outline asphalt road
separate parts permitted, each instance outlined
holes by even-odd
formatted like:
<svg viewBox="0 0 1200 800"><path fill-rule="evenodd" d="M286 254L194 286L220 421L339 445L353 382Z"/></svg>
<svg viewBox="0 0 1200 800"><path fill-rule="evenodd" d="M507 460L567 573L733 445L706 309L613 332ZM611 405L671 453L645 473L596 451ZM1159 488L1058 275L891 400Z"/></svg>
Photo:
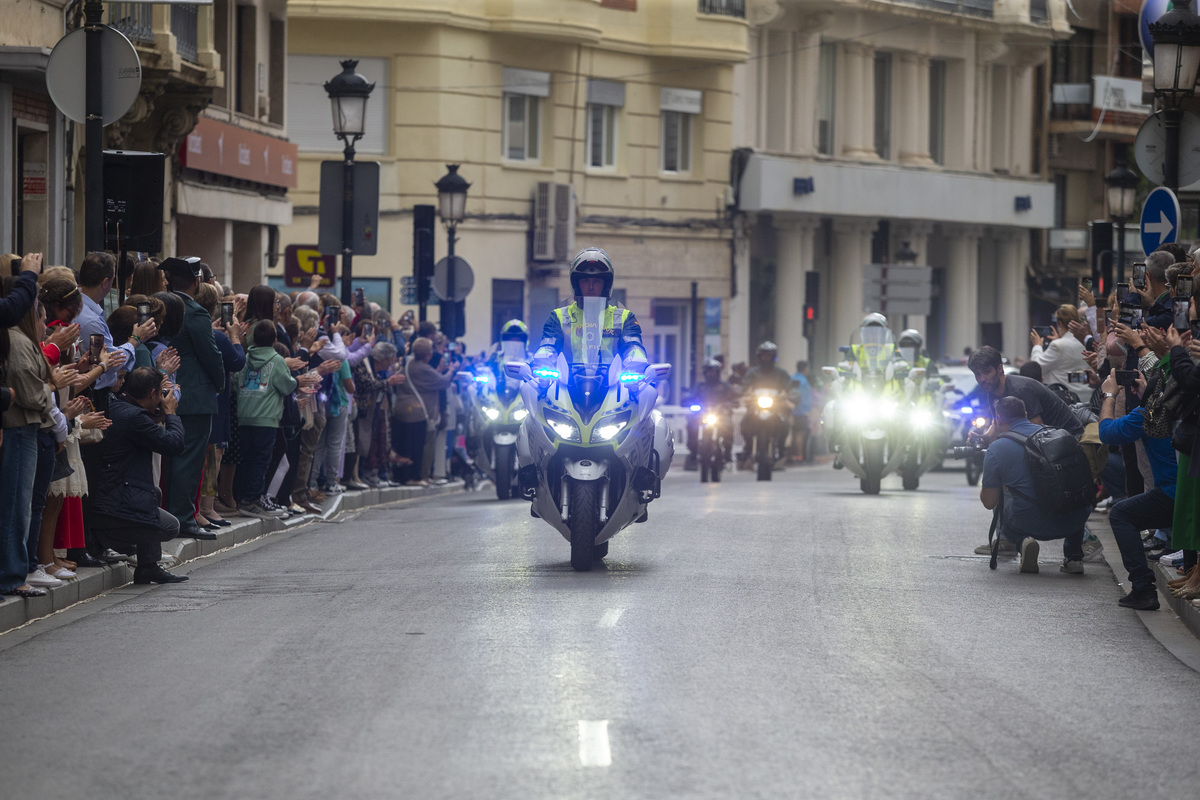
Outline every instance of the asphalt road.
<svg viewBox="0 0 1200 800"><path fill-rule="evenodd" d="M1156 643L1134 613L1117 607L1119 588L1105 563L1089 564L1084 577L1059 574L1057 547L1043 547L1041 574L1021 576L1012 562L991 573L971 549L985 538L989 518L959 472L927 476L919 493L905 493L891 477L878 497L862 497L853 478L825 467L788 470L762 485L743 473L711 486L680 470L670 475L648 521L615 537L606 566L584 575L570 571L567 544L521 503L478 493L364 512L340 524L322 524L193 570L188 584L156 588L57 625L13 647L0 636L0 792L4 797L189 798L808 798L1107 798L1195 796L1200 772L1193 721L1200 713L1200 678Z"/></svg>

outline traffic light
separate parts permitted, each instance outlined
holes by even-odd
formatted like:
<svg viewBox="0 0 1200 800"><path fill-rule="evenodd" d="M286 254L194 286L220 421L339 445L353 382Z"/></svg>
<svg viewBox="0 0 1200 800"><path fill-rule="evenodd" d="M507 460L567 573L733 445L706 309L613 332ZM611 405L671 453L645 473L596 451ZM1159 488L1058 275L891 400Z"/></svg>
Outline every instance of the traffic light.
<svg viewBox="0 0 1200 800"><path fill-rule="evenodd" d="M1104 295L1113 287L1114 241L1114 232L1112 223L1107 221L1094 221L1088 224L1090 228L1089 245L1089 264L1094 284L1094 290L1097 295Z"/></svg>
<svg viewBox="0 0 1200 800"><path fill-rule="evenodd" d="M429 301L430 288L435 262L434 258L436 210L433 205L414 205L413 210L414 229L413 244L413 275L416 280L417 298L420 313L419 318L421 322L426 320L426 306Z"/></svg>
<svg viewBox="0 0 1200 800"><path fill-rule="evenodd" d="M820 277L819 271L807 271L805 275L805 290L804 309L803 332L806 339L811 339L815 336L816 326L816 321L819 311Z"/></svg>

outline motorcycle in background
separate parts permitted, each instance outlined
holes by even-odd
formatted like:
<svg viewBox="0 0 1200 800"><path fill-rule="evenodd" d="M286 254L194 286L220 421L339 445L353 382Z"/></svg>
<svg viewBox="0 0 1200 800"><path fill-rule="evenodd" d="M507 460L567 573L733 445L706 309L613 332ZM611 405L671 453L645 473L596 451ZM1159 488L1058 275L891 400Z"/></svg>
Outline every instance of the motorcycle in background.
<svg viewBox="0 0 1200 800"><path fill-rule="evenodd" d="M521 423L529 415L520 394L520 381L507 378L501 380L490 369L484 368L472 376L476 387L474 402L477 426L485 457L476 461L484 464L495 484L497 498L502 500L516 497L519 492L517 477L518 462L516 445Z"/></svg>
<svg viewBox="0 0 1200 800"><path fill-rule="evenodd" d="M906 383L908 426L907 450L900 471L904 490L912 491L919 488L920 477L942 461L949 439L945 415L943 411L942 387L940 381L928 378L924 367L909 370Z"/></svg>
<svg viewBox="0 0 1200 800"><path fill-rule="evenodd" d="M726 462L725 456L733 428L731 409L720 404L706 408L698 404L691 404L690 409L697 428L696 438L697 446L696 458L701 482L720 482Z"/></svg>

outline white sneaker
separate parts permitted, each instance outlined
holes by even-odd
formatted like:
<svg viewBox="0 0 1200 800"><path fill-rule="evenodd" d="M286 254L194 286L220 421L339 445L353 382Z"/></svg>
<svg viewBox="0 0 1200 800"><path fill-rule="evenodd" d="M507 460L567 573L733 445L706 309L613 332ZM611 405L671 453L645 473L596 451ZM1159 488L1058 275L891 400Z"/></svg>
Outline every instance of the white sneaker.
<svg viewBox="0 0 1200 800"><path fill-rule="evenodd" d="M48 576L62 580L67 580L78 576L75 572L63 567L59 567L53 564L40 565L40 569L45 572Z"/></svg>
<svg viewBox="0 0 1200 800"><path fill-rule="evenodd" d="M1183 551L1180 550L1170 554L1161 556L1159 562L1164 565L1172 567L1177 567L1182 565L1183 561Z"/></svg>
<svg viewBox="0 0 1200 800"><path fill-rule="evenodd" d="M1085 539L1082 546L1084 556L1083 561L1091 562L1096 560L1103 552L1103 543L1094 535L1089 533Z"/></svg>
<svg viewBox="0 0 1200 800"><path fill-rule="evenodd" d="M50 588L62 586L64 582L49 575L40 567L36 570L28 575L25 582L29 585L35 587Z"/></svg>
<svg viewBox="0 0 1200 800"><path fill-rule="evenodd" d="M271 513L258 502L240 503L238 507L239 512L244 516L267 520L277 518L277 515Z"/></svg>

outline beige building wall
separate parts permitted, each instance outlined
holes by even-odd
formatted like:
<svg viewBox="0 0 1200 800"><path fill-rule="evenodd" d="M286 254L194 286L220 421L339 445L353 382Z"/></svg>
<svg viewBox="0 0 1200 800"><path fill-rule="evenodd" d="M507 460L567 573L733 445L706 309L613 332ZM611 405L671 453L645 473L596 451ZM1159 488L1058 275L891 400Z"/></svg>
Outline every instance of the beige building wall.
<svg viewBox="0 0 1200 800"><path fill-rule="evenodd" d="M381 163L379 254L354 259L355 276L393 278L393 312L399 313L399 278L412 272L412 206L437 203L433 185L453 162L472 185L456 251L476 269L475 287L467 301L467 345L473 352L491 345L491 281L495 279L526 280L527 309L531 289L557 289L563 298L569 290L564 265L530 261L533 196L540 181L572 185L576 203L575 249L591 244L606 248L615 260L618 287L651 334L651 305L657 301L688 301L695 280L699 298L730 298L729 230L724 208L731 146L732 64L745 58L746 23L741 19L697 13L696 0L640 0L635 12L603 7L597 0L396 2L383 7L331 0L289 3L289 55L385 59L387 75L363 74L378 84L367 114L387 114L386 153L358 155ZM503 147L505 68L549 73L548 95L540 100L539 158L526 161L509 159ZM664 87L700 92L700 112L691 117L691 169L673 175L662 170L661 97ZM624 105L615 111L615 164L597 168L586 166L588 80L594 78L624 84ZM330 129L327 145L302 146L293 224L282 231L283 243L316 243L320 161L333 159L340 146ZM312 114L329 119L328 101L313 102ZM445 254L446 235L438 229L437 256ZM544 319L527 320L536 331Z"/></svg>

